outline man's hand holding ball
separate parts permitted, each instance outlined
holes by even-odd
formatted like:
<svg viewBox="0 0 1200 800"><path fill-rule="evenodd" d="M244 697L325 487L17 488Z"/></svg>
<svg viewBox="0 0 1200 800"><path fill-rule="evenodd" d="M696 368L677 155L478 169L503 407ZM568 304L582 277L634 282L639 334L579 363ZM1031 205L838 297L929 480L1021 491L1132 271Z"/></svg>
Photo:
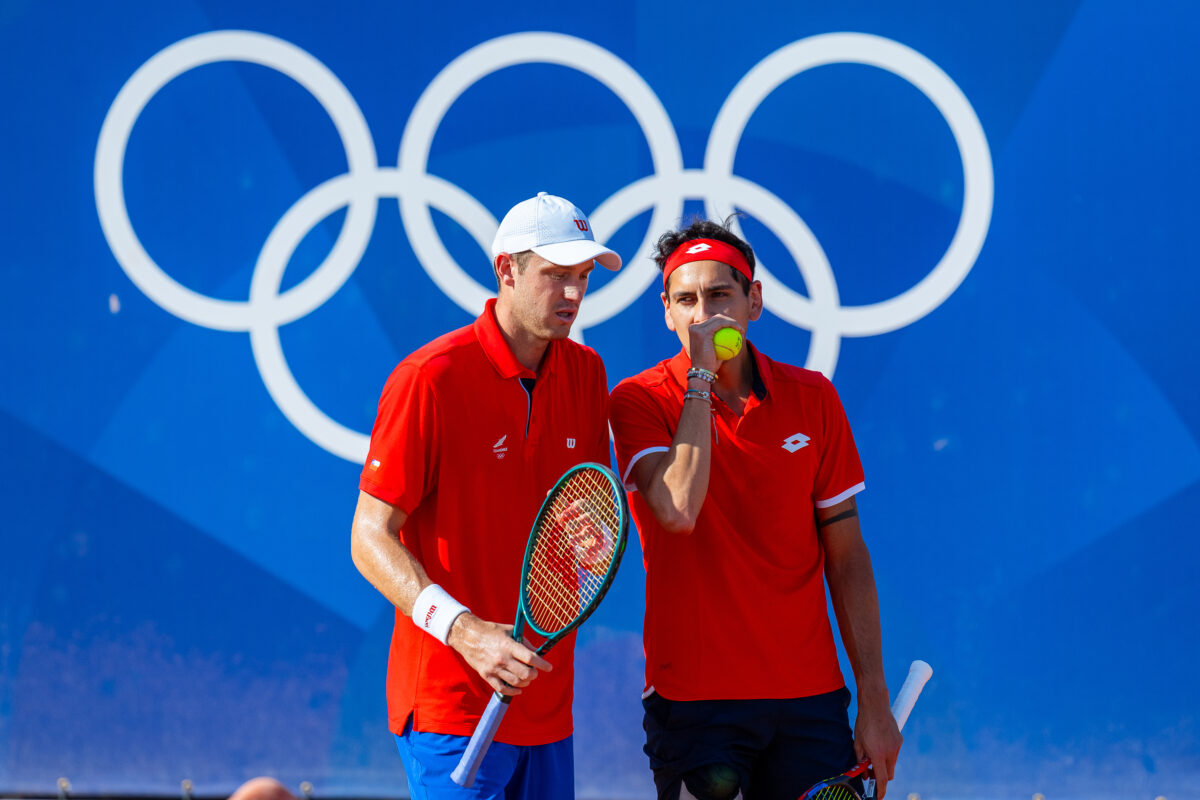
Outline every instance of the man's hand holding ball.
<svg viewBox="0 0 1200 800"><path fill-rule="evenodd" d="M713 336L714 351L718 359L725 361L736 357L742 349L743 337L738 329L731 327L722 327Z"/></svg>

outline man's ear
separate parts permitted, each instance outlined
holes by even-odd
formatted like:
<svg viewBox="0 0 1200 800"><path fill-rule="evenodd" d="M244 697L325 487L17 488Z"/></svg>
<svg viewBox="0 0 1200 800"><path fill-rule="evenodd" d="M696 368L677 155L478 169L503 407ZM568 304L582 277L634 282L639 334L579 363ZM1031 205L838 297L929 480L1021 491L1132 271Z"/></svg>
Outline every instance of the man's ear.
<svg viewBox="0 0 1200 800"><path fill-rule="evenodd" d="M674 332L676 328L670 313L670 306L668 296L666 292L661 292L660 297L664 306L664 317L667 328Z"/></svg>
<svg viewBox="0 0 1200 800"><path fill-rule="evenodd" d="M514 274L517 268L515 263L510 254L506 252L502 252L496 256L494 263L494 271L497 278L498 286L507 286L511 289L514 285Z"/></svg>
<svg viewBox="0 0 1200 800"><path fill-rule="evenodd" d="M763 309L762 292L761 282L756 280L752 282L749 295L750 303L750 312L749 319L756 322L760 317Z"/></svg>

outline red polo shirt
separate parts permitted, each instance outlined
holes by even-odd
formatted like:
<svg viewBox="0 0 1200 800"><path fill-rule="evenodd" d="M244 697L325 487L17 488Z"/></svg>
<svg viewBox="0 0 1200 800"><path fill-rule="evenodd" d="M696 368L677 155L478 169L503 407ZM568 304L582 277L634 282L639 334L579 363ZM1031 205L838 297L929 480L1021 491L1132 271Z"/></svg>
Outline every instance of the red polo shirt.
<svg viewBox="0 0 1200 800"><path fill-rule="evenodd" d="M430 577L482 619L511 624L518 605L520 569L530 528L547 493L566 469L585 461L608 463L607 384L602 362L594 351L567 339L551 342L537 376L516 360L496 324L493 301L472 325L442 336L408 356L394 370L383 391L359 488L409 514L400 536L405 547L421 562ZM390 729L399 734L411 713L415 730L470 736L493 691L458 653L417 628L397 610L388 667L387 690ZM542 673L513 703L498 732L497 741L520 745L543 744L563 739L572 733L573 635L548 652L554 671ZM537 378L530 394L520 379Z"/></svg>
<svg viewBox="0 0 1200 800"><path fill-rule="evenodd" d="M844 686L827 611L822 552L815 524L815 508L836 505L864 488L862 468L847 420L832 384L820 373L772 361L751 347L757 370L756 387L740 418L714 395L712 409L712 458L708 492L692 534L674 534L663 530L640 493L631 492L631 510L642 540L647 580L644 638L647 686L672 700L794 698L832 691ZM670 449L682 409L689 357L684 352L620 383L612 392L610 413L619 467L628 488L635 491L630 472L638 458Z"/></svg>

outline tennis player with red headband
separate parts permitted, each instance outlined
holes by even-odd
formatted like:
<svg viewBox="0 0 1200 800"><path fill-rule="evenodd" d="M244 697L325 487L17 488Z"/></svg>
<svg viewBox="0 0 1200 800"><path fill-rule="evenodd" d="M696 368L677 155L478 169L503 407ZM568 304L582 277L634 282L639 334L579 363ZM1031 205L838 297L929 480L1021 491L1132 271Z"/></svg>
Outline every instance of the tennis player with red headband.
<svg viewBox="0 0 1200 800"><path fill-rule="evenodd" d="M662 299L667 327L678 335L683 349L672 358L621 382L611 394L610 417L618 460L642 542L647 576L645 625L646 679L644 728L659 799L730 800L735 797L794 799L814 782L846 770L864 755L873 761L882 798L902 740L891 714L882 666L878 602L869 553L861 535L854 496L865 487L863 473L849 425L833 386L822 374L772 360L749 344L728 361L718 361L712 335L729 326L743 333L762 312L762 286L754 277L754 254L749 245L721 224L699 220L659 238L655 260L664 273ZM824 580L828 581L842 639L857 681L859 713L852 736L847 713L850 696L842 676L826 607Z"/></svg>

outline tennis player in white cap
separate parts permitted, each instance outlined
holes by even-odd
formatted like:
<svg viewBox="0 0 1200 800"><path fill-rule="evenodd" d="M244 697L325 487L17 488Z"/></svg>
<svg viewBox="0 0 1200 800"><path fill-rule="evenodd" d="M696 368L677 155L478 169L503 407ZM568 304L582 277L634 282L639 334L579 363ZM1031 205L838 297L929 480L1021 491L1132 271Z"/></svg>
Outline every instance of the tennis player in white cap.
<svg viewBox="0 0 1200 800"><path fill-rule="evenodd" d="M565 470L581 462L609 463L607 379L597 353L568 339L596 263L616 271L621 257L596 242L586 216L569 201L543 192L514 206L500 224L491 249L498 294L471 325L439 337L405 358L391 374L380 400L352 528L352 556L359 571L397 608L387 676L389 724L401 753L413 798L479 797L557 800L574 796L572 741L573 636L542 658L509 634L528 530L547 491ZM457 786L450 777L493 691L522 697L507 714L470 790Z"/></svg>

